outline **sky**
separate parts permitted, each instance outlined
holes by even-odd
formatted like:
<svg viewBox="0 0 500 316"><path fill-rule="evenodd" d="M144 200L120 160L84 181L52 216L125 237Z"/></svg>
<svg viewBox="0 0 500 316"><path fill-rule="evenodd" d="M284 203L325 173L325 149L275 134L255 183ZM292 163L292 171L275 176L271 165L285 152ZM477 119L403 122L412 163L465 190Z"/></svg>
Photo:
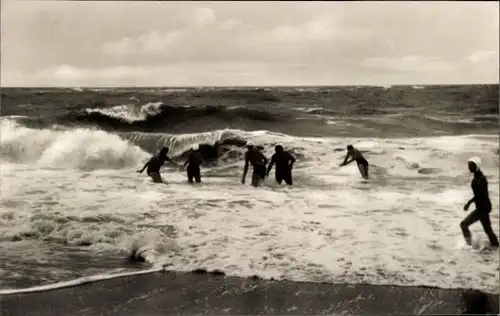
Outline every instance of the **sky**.
<svg viewBox="0 0 500 316"><path fill-rule="evenodd" d="M37 1L1 0L1 86L87 87L152 86L242 86L452 84L499 83L499 2L301 2L212 2L190 1L182 2L112 1Z"/></svg>

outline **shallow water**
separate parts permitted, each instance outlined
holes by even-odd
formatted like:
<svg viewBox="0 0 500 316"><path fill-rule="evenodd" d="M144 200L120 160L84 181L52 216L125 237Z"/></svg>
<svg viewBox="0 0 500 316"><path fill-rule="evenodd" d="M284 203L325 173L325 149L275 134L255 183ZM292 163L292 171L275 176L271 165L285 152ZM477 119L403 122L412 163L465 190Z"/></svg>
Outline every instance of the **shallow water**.
<svg viewBox="0 0 500 316"><path fill-rule="evenodd" d="M69 279L80 276L123 270L133 270L165 264L174 270L190 270L196 268L219 269L233 275L254 275L297 280L339 282L362 282L382 284L419 284L446 287L470 287L498 292L498 252L464 247L458 223L466 215L462 210L463 205L471 196L466 161L470 155L481 155L490 186L490 194L494 207L491 215L494 229L498 232L499 179L498 170L498 137L482 135L395 139L368 138L355 142L355 146L364 150L371 165L372 180L363 182L355 165L339 168L344 152L334 150L354 140L342 138L302 138L263 132L237 132L260 143L279 141L287 148L294 148L299 159L294 170L295 185L291 188L276 186L270 177L262 188L240 185L242 161L201 170L204 184L191 186L186 183L184 171L167 166L162 174L168 185L153 184L146 176L135 173L149 154L123 140L102 131L81 130L80 142L68 142L62 131L53 143L28 163L3 162L1 171L0 242L3 260L0 264L1 288L17 288ZM148 263L137 266L128 264L125 260L131 249L138 247L145 251ZM470 227L474 237L483 245L487 241L479 223ZM97 146L87 140L107 137ZM3 134L2 139L3 151L8 140ZM272 154L272 146L266 146L266 155ZM106 160L111 167L101 167ZM109 157L121 157L120 162Z"/></svg>

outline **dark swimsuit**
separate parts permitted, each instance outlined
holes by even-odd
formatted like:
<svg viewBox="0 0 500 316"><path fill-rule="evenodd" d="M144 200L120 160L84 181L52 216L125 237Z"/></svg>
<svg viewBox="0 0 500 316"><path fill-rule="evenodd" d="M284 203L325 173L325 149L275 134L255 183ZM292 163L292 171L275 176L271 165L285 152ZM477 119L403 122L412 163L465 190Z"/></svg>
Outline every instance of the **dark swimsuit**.
<svg viewBox="0 0 500 316"><path fill-rule="evenodd" d="M263 164L258 163L260 164L255 164L253 167L253 173L257 175L262 179L264 179L266 175L266 166L267 165Z"/></svg>
<svg viewBox="0 0 500 316"><path fill-rule="evenodd" d="M474 201L476 208L478 212L484 214L488 214L491 212L492 206L487 187L487 181L484 175L479 171L474 177L471 183L471 187L474 195Z"/></svg>
<svg viewBox="0 0 500 316"><path fill-rule="evenodd" d="M480 221L484 230L488 237L491 245L495 247L499 246L498 239L492 227L489 213L491 212L492 206L488 190L488 183L486 178L481 171L477 171L471 183L472 190L474 194L474 202L477 208L469 214L460 224L463 234L468 243L471 244L471 234L468 227L477 221Z"/></svg>
<svg viewBox="0 0 500 316"><path fill-rule="evenodd" d="M280 184L284 180L287 184L292 185L292 170L289 163L295 160L288 152L284 152L280 153L275 153L270 160L276 164L275 175L276 182Z"/></svg>
<svg viewBox="0 0 500 316"><path fill-rule="evenodd" d="M369 165L368 161L363 157L360 158L356 159L355 159L357 164L360 165L362 165L368 167Z"/></svg>
<svg viewBox="0 0 500 316"><path fill-rule="evenodd" d="M246 155L246 159L250 160L250 162L253 166L253 175L257 175L259 178L264 179L266 175L266 160L265 156L261 153L257 151L247 151ZM254 163L251 162L253 161Z"/></svg>
<svg viewBox="0 0 500 316"><path fill-rule="evenodd" d="M153 156L150 160L147 166L147 171L148 175L150 173L156 172L154 173L159 173L159 171L165 160L160 158L157 156Z"/></svg>

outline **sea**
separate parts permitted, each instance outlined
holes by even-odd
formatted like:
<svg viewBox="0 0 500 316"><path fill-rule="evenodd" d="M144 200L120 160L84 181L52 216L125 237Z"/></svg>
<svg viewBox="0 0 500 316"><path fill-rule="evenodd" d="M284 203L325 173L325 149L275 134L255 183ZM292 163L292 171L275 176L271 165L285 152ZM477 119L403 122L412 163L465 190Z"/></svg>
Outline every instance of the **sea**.
<svg viewBox="0 0 500 316"><path fill-rule="evenodd" d="M483 170L488 179L493 208L491 219L495 232L499 230L499 85L434 86L251 87L129 88L1 88L0 144L1 183L0 216L0 290L19 289L67 281L82 277L134 272L157 267L178 271L198 269L219 270L231 275L318 282L433 286L443 288L471 288L499 293L499 252L488 248L487 238L478 222L472 226L473 247L465 246L459 224L466 215L462 207L472 196L467 161L472 155L481 157ZM293 186L279 185L274 182L274 172L257 188L241 183L246 140L252 140L270 158L279 143L296 157ZM166 164L161 172L166 184L156 184L144 173L136 172L163 146L169 147L174 164ZM189 184L182 166L192 144L199 144L207 163L202 166L202 184ZM370 180L363 180L355 164L339 167L345 156L348 143L358 148L370 163ZM144 262L129 260L139 253Z"/></svg>

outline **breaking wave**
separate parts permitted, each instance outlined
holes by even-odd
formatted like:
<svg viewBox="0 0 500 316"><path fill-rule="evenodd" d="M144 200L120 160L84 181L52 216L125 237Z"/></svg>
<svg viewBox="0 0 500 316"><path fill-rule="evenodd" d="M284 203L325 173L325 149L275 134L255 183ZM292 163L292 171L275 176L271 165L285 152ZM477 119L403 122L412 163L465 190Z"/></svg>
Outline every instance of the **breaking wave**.
<svg viewBox="0 0 500 316"><path fill-rule="evenodd" d="M459 113L447 112L428 114L402 106L381 108L356 104L349 108L337 107L333 104L329 108L311 105L296 107L288 107L282 105L246 107L236 104L231 106L199 105L168 105L161 102L149 102L142 104L138 101L120 105L74 108L54 115L19 117L16 121L32 128L51 128L55 125L73 127L97 128L108 131L127 132L196 133L227 128L246 130L268 130L301 136L314 136L355 134L359 137L371 135L375 130L379 133L395 136L403 135L416 136L471 134L498 130L498 113L484 111L480 113ZM334 126L340 122L343 127ZM347 131L344 126L350 126ZM31 107L26 105L27 110Z"/></svg>
<svg viewBox="0 0 500 316"><path fill-rule="evenodd" d="M237 130L217 130L205 133L176 135L156 133L130 132L112 133L100 130L84 128L68 129L33 129L22 126L11 120L2 120L0 127L1 138L0 147L0 157L4 160L17 163L25 163L58 168L97 169L111 169L132 167L144 162L150 155L165 146L170 148L170 154L175 160L184 159L194 143L198 144L205 159L210 162L233 160L242 157L246 140L251 133Z"/></svg>
<svg viewBox="0 0 500 316"><path fill-rule="evenodd" d="M18 120L27 126L39 128L49 128L54 124L67 126L96 127L106 130L123 131L139 131L150 132L159 131L164 132L168 131L181 132L189 128L209 130L213 130L230 125L237 125L247 129L285 123L292 118L292 114L286 114L260 109L252 109L236 106L229 107L221 106L172 106L157 102L142 104L127 104L110 107L85 108L81 110L74 110L62 114L45 117L28 117Z"/></svg>
<svg viewBox="0 0 500 316"><path fill-rule="evenodd" d="M230 165L241 161L247 140L252 139L267 155L271 155L276 144L282 144L303 162L313 165L316 158L331 155L341 156L347 142L352 141L345 138L316 138L298 137L267 131L258 131L250 132L233 129L214 130L202 133L180 134L134 132L119 132L113 133L95 129L82 128L64 129L33 129L22 126L12 120L1 120L0 159L15 163L25 163L57 168L96 169L111 169L136 167L144 162L153 153L165 146L170 148L170 156L176 161L184 160L193 144L199 144L201 153L208 163ZM410 175L451 174L457 171L463 173L463 162L480 149L485 164L491 167L498 167L498 148L495 136L479 135L451 136L430 138L384 139L366 139L353 142L368 154L370 162L401 175ZM394 149L379 149L383 146Z"/></svg>

